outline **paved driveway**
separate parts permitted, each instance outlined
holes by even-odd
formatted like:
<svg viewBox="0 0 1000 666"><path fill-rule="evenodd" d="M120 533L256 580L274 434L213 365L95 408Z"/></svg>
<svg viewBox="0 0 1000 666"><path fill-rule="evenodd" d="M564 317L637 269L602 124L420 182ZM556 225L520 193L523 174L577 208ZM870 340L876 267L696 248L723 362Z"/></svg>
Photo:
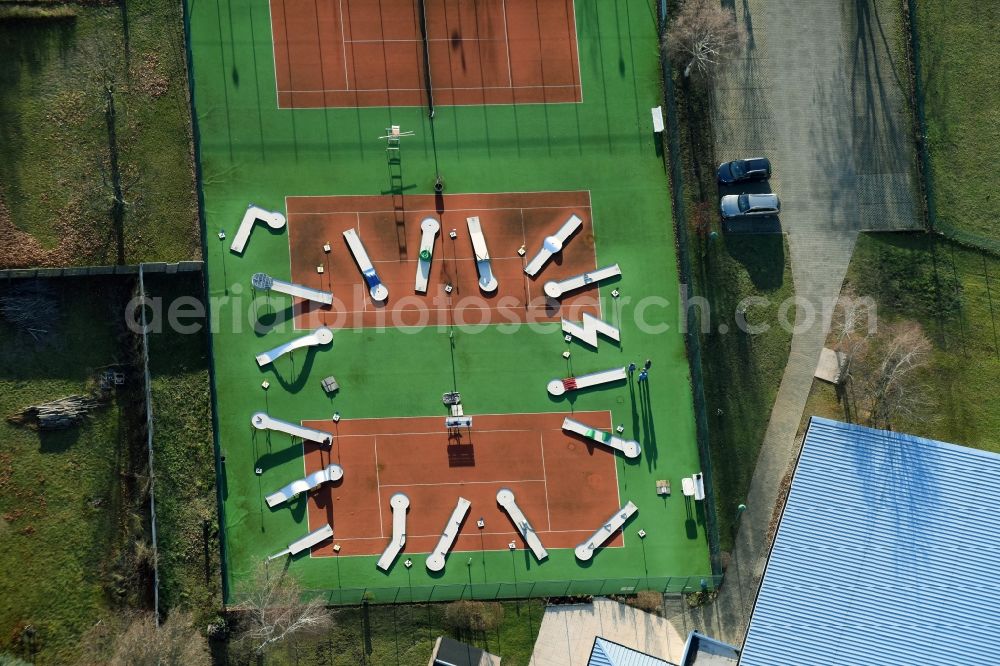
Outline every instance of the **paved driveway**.
<svg viewBox="0 0 1000 666"><path fill-rule="evenodd" d="M905 64L893 50L890 37L903 29L899 0L730 0L748 37L744 53L725 68L715 91L716 156L721 160L760 154L770 157L775 171L770 185L782 200L781 224L788 237L796 294L820 313L822 304L838 296L858 231L920 228L913 179L915 156L907 104ZM767 531L781 480L796 452L795 437L829 321L818 316L813 326L794 334L790 358L781 384L753 480L727 579L715 605L693 613L679 607L682 622L740 645L767 556Z"/></svg>

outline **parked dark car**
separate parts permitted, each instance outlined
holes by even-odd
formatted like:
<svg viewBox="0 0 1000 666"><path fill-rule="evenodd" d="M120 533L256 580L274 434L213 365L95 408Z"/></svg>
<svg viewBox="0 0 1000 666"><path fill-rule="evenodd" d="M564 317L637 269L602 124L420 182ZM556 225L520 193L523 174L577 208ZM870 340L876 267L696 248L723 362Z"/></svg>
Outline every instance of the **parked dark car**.
<svg viewBox="0 0 1000 666"><path fill-rule="evenodd" d="M768 158L758 157L730 161L720 165L717 174L718 182L725 184L731 184L749 181L769 179L771 175L771 166Z"/></svg>
<svg viewBox="0 0 1000 666"><path fill-rule="evenodd" d="M722 197L720 207L721 214L724 219L749 216L777 215L780 210L780 203L777 196L773 193L759 194L744 194L737 195L727 195Z"/></svg>

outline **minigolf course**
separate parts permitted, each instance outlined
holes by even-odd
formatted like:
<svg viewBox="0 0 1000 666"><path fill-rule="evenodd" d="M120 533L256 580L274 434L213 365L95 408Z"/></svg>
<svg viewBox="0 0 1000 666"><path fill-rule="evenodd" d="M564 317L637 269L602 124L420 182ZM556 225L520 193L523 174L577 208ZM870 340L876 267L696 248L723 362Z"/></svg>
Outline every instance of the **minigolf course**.
<svg viewBox="0 0 1000 666"><path fill-rule="evenodd" d="M387 572L404 547L406 540L406 517L410 502L408 496L403 493L396 493L388 500L392 511L392 534L389 542L376 564L377 568Z"/></svg>
<svg viewBox="0 0 1000 666"><path fill-rule="evenodd" d="M343 478L343 469L338 465L330 464L326 468L308 475L304 478L296 480L264 498L267 505L272 508L290 500L296 496L314 489L327 482L336 482Z"/></svg>
<svg viewBox="0 0 1000 666"><path fill-rule="evenodd" d="M319 327L309 334L301 336L267 351L257 354L255 358L258 365L262 367L271 364L278 358L298 349L321 346L332 343L333 337L333 331L326 327Z"/></svg>
<svg viewBox="0 0 1000 666"><path fill-rule="evenodd" d="M242 255L255 225L257 221L262 221L270 228L274 230L281 230L286 225L286 217L280 212L266 210L251 203L247 208L230 246L231 252Z"/></svg>
<svg viewBox="0 0 1000 666"><path fill-rule="evenodd" d="M255 289L269 292L272 291L326 305L332 304L333 296L331 292L319 290L302 285L276 279L264 273L255 273L251 279L251 284Z"/></svg>
<svg viewBox="0 0 1000 666"><path fill-rule="evenodd" d="M607 432L589 426L567 417L564 421L562 427L566 431L575 433L590 440L618 451L624 454L626 458L634 459L640 457L641 449L639 442L626 440Z"/></svg>
<svg viewBox="0 0 1000 666"><path fill-rule="evenodd" d="M441 536L433 550L426 560L426 566L429 571L439 572L444 569L447 555L454 544L462 524L470 509L471 501L459 496L457 503L442 532Z"/></svg>
<svg viewBox="0 0 1000 666"><path fill-rule="evenodd" d="M293 542L286 548L268 557L267 560L273 560L286 555L296 555L299 553L311 548L333 536L333 528L329 524L325 524L300 539Z"/></svg>
<svg viewBox="0 0 1000 666"><path fill-rule="evenodd" d="M355 229L348 229L343 232L343 236L368 288L372 299L377 302L385 302L389 295L389 290L382 282L360 237Z"/></svg>
<svg viewBox="0 0 1000 666"><path fill-rule="evenodd" d="M428 50L414 0L343 1L343 14L316 0L247 0L241 6L186 1L201 210L205 288L211 319L211 371L225 603L236 605L253 568L276 552L295 555L278 565L328 605L613 594L649 589L697 589L702 577L714 584L709 538L715 506L682 495L683 479L713 468L700 461L685 340L672 303L681 289L676 250L683 245L673 214L661 138L653 133L648 108L663 99L657 2L593 3L556 0L426 3ZM630 502L639 510L582 561L575 550ZM460 413L441 399L460 392ZM585 434L562 428L569 417ZM469 505L452 521L460 497ZM656 492L672 483L674 496Z"/></svg>
<svg viewBox="0 0 1000 666"><path fill-rule="evenodd" d="M440 222L432 217L428 217L420 222L421 234L417 268L414 290L418 293L426 293L427 289L436 236L440 229Z"/></svg>
<svg viewBox="0 0 1000 666"><path fill-rule="evenodd" d="M565 244L573 234L582 227L583 221L574 213L554 234L545 238L541 247L524 269L525 273L534 278L555 254L561 252Z"/></svg>
<svg viewBox="0 0 1000 666"><path fill-rule="evenodd" d="M638 508L633 502L629 501L618 511L613 515L587 539L575 548L574 554L578 560L585 561L592 559L599 548L612 538L616 531L620 530L629 519L638 512Z"/></svg>
<svg viewBox="0 0 1000 666"><path fill-rule="evenodd" d="M259 412L252 415L251 422L253 427L259 430L268 430L285 433L291 436L325 445L331 445L333 437L330 433L302 426L270 417L267 413Z"/></svg>
<svg viewBox="0 0 1000 666"><path fill-rule="evenodd" d="M496 498L497 502L505 511L531 550L536 560L540 562L548 557L548 552L544 547L536 532L518 505L513 491L508 488L503 488L497 492Z"/></svg>

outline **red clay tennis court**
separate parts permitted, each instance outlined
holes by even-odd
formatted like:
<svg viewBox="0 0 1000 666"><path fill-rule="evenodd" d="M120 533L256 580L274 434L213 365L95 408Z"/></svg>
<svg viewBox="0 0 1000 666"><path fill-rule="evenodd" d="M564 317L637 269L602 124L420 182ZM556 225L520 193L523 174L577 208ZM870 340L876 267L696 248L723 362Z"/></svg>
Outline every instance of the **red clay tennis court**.
<svg viewBox="0 0 1000 666"><path fill-rule="evenodd" d="M305 473L315 472L334 461L345 469L340 483L324 486L310 495L308 506L309 530L329 522L334 527L334 539L314 548L313 556L333 556L333 543L341 544L340 556L381 554L392 532L392 519L389 498L398 491L410 497L405 554L431 553L460 495L473 503L453 551L506 550L510 540L524 545L506 513L496 504L496 491L509 487L546 548L573 548L588 537L620 507L615 453L561 431L564 413L536 414L476 415L471 433L466 431L458 438L449 437L442 417L422 417L344 420L334 426L330 421L303 422L306 426L335 432L335 443L329 448L305 442ZM612 429L610 412L579 412L574 417L598 428ZM620 532L605 547L622 546ZM486 529L477 529L477 517L485 518Z"/></svg>
<svg viewBox="0 0 1000 666"><path fill-rule="evenodd" d="M444 195L289 197L286 202L292 281L334 293L332 307L305 302L296 305L295 322L298 329L325 325L337 328L355 328L557 321L561 316L579 322L584 311L601 317L599 289L586 289L555 302L545 297L542 287L546 281L564 279L596 268L593 230L589 191ZM356 229L390 297L384 305L373 302L341 233L348 228ZM584 224L536 277L531 279L522 270L547 236L553 233L574 213ZM468 216L479 217L499 287L493 295L480 291L476 263L466 222ZM420 222L429 215L440 221L441 230L436 241L426 295L414 292L420 242ZM518 256L520 246L526 246L526 257ZM323 247L328 241L333 251L326 253ZM456 229L457 238L449 238L450 229ZM450 284L454 288L449 295L444 288Z"/></svg>
<svg viewBox="0 0 1000 666"><path fill-rule="evenodd" d="M425 77L425 57L419 0L270 0L278 108L417 106L428 105ZM433 103L437 105L469 105L529 103L570 103L582 101L574 4L572 0L424 0Z"/></svg>

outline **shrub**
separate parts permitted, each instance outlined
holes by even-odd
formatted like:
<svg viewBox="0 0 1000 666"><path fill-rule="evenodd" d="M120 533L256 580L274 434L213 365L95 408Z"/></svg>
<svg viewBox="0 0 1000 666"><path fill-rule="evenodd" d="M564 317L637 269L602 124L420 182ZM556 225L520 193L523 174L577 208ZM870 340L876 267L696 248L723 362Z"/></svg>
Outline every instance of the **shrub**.
<svg viewBox="0 0 1000 666"><path fill-rule="evenodd" d="M448 626L457 631L486 631L496 628L503 619L503 607L500 603L462 600L450 603L445 611L445 620Z"/></svg>
<svg viewBox="0 0 1000 666"><path fill-rule="evenodd" d="M663 597L662 593L652 590L643 590L638 592L633 596L626 599L626 604L643 611L651 613L658 613L662 612L663 604Z"/></svg>

